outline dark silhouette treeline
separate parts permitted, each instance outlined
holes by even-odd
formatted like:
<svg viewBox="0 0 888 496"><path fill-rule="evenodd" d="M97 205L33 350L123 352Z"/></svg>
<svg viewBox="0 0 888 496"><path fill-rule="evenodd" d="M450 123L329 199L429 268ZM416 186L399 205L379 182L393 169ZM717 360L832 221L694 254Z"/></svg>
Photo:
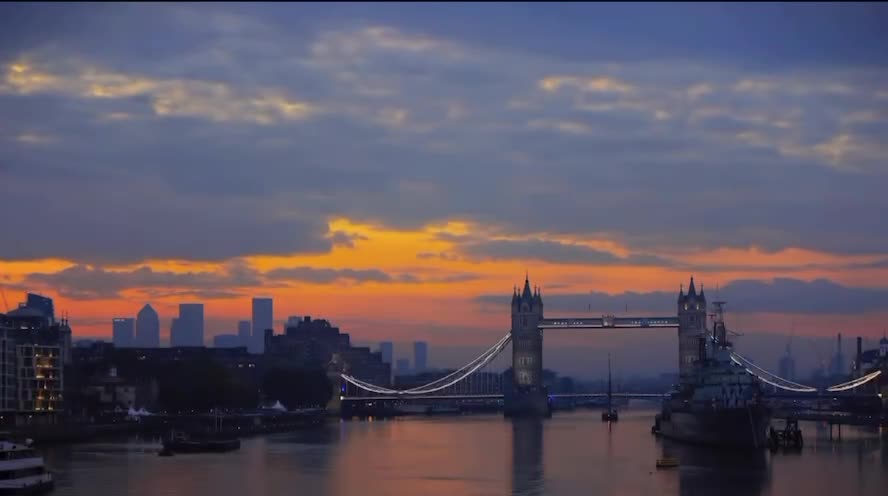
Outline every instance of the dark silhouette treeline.
<svg viewBox="0 0 888 496"><path fill-rule="evenodd" d="M158 392L158 406L168 413L204 412L214 409L239 409L254 408L259 404L261 392L256 386L237 377L221 364L209 358L202 358L194 361L182 361L171 363L157 370Z"/></svg>
<svg viewBox="0 0 888 496"><path fill-rule="evenodd" d="M203 348L163 349L122 349L106 346L75 351L73 363L66 370L66 402L75 416L96 418L133 407L171 414L200 413L215 410L247 410L279 402L288 409L324 407L332 396L333 390L325 372L321 367L303 368L289 367L282 363L266 364L263 355L250 355L244 352Z"/></svg>

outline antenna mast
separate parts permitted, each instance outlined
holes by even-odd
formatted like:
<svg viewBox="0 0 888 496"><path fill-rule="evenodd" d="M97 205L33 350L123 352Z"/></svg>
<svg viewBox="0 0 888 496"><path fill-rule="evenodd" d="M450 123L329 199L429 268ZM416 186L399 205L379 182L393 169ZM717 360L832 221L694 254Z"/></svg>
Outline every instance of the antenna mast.
<svg viewBox="0 0 888 496"><path fill-rule="evenodd" d="M725 301L713 301L714 311L714 318L713 335L719 348L723 348L729 346L727 339L727 331L724 322L724 309Z"/></svg>

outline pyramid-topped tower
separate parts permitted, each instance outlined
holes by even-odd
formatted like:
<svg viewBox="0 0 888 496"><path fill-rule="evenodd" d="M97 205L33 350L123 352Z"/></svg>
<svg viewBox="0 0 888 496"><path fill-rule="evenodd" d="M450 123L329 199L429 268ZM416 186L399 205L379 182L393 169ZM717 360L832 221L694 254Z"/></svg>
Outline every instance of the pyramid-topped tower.
<svg viewBox="0 0 888 496"><path fill-rule="evenodd" d="M527 276L520 294L516 286L513 292L511 308L512 322L511 333L512 343L513 387L508 393L507 406L507 414L525 414L533 412L538 415L548 415L547 397L542 381L542 330L538 328L543 316L543 302L540 289L532 287Z"/></svg>
<svg viewBox="0 0 888 496"><path fill-rule="evenodd" d="M696 288L694 278L691 277L687 294L680 288L677 305L679 321L679 373L683 376L690 374L696 361L700 359L700 339L705 338L707 303L703 290L698 294Z"/></svg>

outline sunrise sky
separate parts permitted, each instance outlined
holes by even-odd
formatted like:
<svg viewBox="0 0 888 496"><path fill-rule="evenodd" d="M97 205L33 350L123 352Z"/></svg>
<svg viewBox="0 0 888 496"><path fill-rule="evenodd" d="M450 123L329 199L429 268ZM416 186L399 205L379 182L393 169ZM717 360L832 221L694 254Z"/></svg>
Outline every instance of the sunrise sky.
<svg viewBox="0 0 888 496"><path fill-rule="evenodd" d="M276 321L304 314L328 318L359 342L428 340L433 364L453 365L490 345L509 328L509 294L529 270L532 285L541 286L548 316L617 313L674 314L676 292L691 277L728 302L730 323L759 345L763 360L774 360L788 336L826 338L837 333L873 340L888 328L888 62L885 5L547 4L536 5L184 4L1 5L0 10L0 206L5 226L0 247L0 283L11 308L30 290L54 297L57 311L69 312L75 336L110 336L112 316L132 316L148 301L160 311L164 340L179 302L206 303L206 336L234 332L236 320L249 318L251 296L274 296ZM576 350L637 350L640 343L675 348L674 337L634 331L625 335L546 335L554 368L582 374L585 360ZM667 369L676 359L646 358L651 370ZM794 347L814 361L814 344Z"/></svg>

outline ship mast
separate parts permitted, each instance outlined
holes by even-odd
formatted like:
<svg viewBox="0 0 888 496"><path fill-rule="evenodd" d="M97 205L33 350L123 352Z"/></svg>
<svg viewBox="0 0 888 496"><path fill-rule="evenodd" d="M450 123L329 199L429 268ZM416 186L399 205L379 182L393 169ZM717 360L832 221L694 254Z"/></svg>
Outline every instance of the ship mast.
<svg viewBox="0 0 888 496"><path fill-rule="evenodd" d="M610 353L608 353L608 388L607 392L608 408L608 413L612 412L612 391L611 370L611 366Z"/></svg>

